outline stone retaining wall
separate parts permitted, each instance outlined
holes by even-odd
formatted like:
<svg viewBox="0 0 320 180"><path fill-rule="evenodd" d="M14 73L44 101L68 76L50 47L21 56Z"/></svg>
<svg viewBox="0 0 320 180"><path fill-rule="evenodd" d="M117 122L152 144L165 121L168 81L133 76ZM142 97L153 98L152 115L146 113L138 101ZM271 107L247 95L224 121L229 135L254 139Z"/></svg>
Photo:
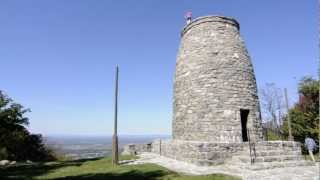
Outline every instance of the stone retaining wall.
<svg viewBox="0 0 320 180"><path fill-rule="evenodd" d="M152 147L152 143L146 143L144 144L129 144L124 146L123 151L121 154L124 155L136 155L142 152L151 152Z"/></svg>
<svg viewBox="0 0 320 180"><path fill-rule="evenodd" d="M152 147L151 152L165 156L171 158L203 166L220 164L225 162L225 160L232 157L232 155L242 150L246 143L223 143L209 142L193 141L171 140L157 140L152 143Z"/></svg>
<svg viewBox="0 0 320 180"><path fill-rule="evenodd" d="M134 155L139 154L143 152L150 152L174 159L191 163L202 166L207 166L220 164L228 162L232 159L233 156L241 155L241 156L245 155L246 157L250 158L249 153L249 143L226 143L208 142L194 141L172 140L162 140L158 139L151 143L141 144L132 144L125 146L123 154L129 154ZM277 156L281 159L283 155L294 155L298 156L301 155L301 145L299 142L283 141L262 141L258 142L255 142L253 147L258 158L263 156L270 155L269 153L274 153L271 155ZM275 160L279 160L276 157ZM253 155L253 149L252 152Z"/></svg>

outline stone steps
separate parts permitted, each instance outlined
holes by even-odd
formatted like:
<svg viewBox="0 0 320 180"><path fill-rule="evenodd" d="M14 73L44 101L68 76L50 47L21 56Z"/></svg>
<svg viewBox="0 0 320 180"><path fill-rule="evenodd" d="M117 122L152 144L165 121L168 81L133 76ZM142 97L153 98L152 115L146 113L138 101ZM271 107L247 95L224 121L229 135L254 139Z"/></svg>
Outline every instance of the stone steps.
<svg viewBox="0 0 320 180"><path fill-rule="evenodd" d="M269 169L286 167L307 166L314 166L315 164L314 162L305 160L303 156L302 155L298 156L269 156L259 157L255 158L254 162L252 165L251 162L250 155L246 156L238 155L240 156L233 156L231 160L227 163L230 164L228 165L235 166L246 169L254 170Z"/></svg>
<svg viewBox="0 0 320 180"><path fill-rule="evenodd" d="M281 151L289 151L287 150L294 151L298 151L302 148L299 148L295 149L297 148L281 147L282 146L278 147L271 147L273 146L268 147L253 145L252 148L256 149L254 150L265 151L270 151L274 150ZM243 150L244 149L245 150L249 150L249 147L248 146L244 146Z"/></svg>
<svg viewBox="0 0 320 180"><path fill-rule="evenodd" d="M255 152L251 151L252 155L256 154L255 155L256 157L263 156L261 157L266 156L273 156L290 155L295 156L293 155L297 156L301 155L301 152L299 151L289 151L277 150L261 151L255 150ZM239 152L238 155L250 155L250 151L249 150L246 150Z"/></svg>
<svg viewBox="0 0 320 180"><path fill-rule="evenodd" d="M306 161L301 153L301 149L299 144L295 144L290 142L259 142L254 144L251 154L254 159L253 163L251 165L251 159L250 154L249 145L244 146L242 151L239 152L231 158L231 161L226 162L232 166L236 166L242 168L254 170L268 169L277 168L287 167L304 166L312 166L316 164L311 161Z"/></svg>
<svg viewBox="0 0 320 180"><path fill-rule="evenodd" d="M306 166L314 166L315 164L314 162L310 161L302 160L298 160L300 161L294 161L276 162L269 162L255 163L252 165L246 165L246 169L254 170L269 169L278 168L289 167Z"/></svg>
<svg viewBox="0 0 320 180"><path fill-rule="evenodd" d="M282 155L280 156L258 156L254 158L254 162L256 163L265 162L278 162L289 161L294 160L292 161L304 160L303 156L301 155ZM239 161L245 163L251 163L251 159L249 155L240 155L238 156L233 156L232 159L234 161Z"/></svg>

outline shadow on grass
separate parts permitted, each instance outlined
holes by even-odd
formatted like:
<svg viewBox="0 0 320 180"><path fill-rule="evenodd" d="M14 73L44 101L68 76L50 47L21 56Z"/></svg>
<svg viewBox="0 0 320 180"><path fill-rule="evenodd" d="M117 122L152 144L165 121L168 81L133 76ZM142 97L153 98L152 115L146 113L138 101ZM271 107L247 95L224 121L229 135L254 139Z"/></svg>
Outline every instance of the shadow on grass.
<svg viewBox="0 0 320 180"><path fill-rule="evenodd" d="M65 176L63 172L57 176L51 178L62 180L93 180L98 179L109 180L147 180L166 179L170 179L174 178L191 180L192 179L205 179L226 180L237 179L233 177L227 177L223 175L208 175L208 177L197 177L180 175L174 172L169 171L163 168L158 167L153 165L145 165L132 167L130 166L118 166L120 167L110 169L105 172L96 172L90 169L101 166L101 161L97 164L93 163L91 164L96 166L90 166L83 168L73 168L77 170L77 174ZM11 179L19 179L50 178L45 175L60 168L76 166L80 166L90 161L95 161L99 159L81 159L83 160L68 161L47 163L30 165L25 165L13 166L4 168L0 168L0 180ZM107 161L106 163L112 163Z"/></svg>
<svg viewBox="0 0 320 180"><path fill-rule="evenodd" d="M45 163L27 164L23 164L5 167L1 167L0 170L0 179L32 179L32 176L33 177L45 174L53 170L64 167L69 166L80 166L85 162L98 160L100 158L97 158L93 159L84 159L68 161L59 162Z"/></svg>
<svg viewBox="0 0 320 180"><path fill-rule="evenodd" d="M75 176L69 176L61 178L57 178L57 180L78 180L76 179L85 180L96 180L94 179L101 180L99 179L104 180L106 179L109 180L150 180L159 179L159 177L162 177L168 174L167 172L161 170L157 170L146 172L144 172L136 170L132 170L127 172L121 173L103 173L91 174L87 174Z"/></svg>

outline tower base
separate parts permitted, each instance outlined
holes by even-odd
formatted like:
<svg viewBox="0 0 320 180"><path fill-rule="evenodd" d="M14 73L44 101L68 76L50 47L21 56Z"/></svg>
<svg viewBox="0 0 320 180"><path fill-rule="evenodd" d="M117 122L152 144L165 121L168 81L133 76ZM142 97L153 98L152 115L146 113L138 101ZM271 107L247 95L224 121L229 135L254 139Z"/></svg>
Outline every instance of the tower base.
<svg viewBox="0 0 320 180"><path fill-rule="evenodd" d="M222 164L228 164L232 166L240 166L244 168L259 169L265 169L278 167L291 166L313 165L313 163L309 161L305 161L301 153L301 145L299 142L289 141L262 141L251 143L246 142L240 143L226 143L208 142L194 141L172 140L155 140L154 142L146 144L135 145L133 144L125 146L123 154L138 154L142 152L150 152L174 159L195 164L199 166L208 166Z"/></svg>

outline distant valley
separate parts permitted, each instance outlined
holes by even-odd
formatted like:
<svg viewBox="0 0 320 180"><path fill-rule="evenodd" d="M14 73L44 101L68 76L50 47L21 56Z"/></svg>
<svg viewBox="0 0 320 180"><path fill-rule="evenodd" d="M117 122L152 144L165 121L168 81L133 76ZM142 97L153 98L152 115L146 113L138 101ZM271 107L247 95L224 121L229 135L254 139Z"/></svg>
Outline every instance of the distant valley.
<svg viewBox="0 0 320 180"><path fill-rule="evenodd" d="M47 145L60 153L64 154L67 158L76 159L84 159L102 157L106 156L111 155L112 141L112 136L83 136L85 135L73 136L52 135L45 137L45 141ZM159 138L164 139L170 138L169 135L121 135L119 137L119 152L121 152L124 145L133 143L137 144L138 143L147 143Z"/></svg>

